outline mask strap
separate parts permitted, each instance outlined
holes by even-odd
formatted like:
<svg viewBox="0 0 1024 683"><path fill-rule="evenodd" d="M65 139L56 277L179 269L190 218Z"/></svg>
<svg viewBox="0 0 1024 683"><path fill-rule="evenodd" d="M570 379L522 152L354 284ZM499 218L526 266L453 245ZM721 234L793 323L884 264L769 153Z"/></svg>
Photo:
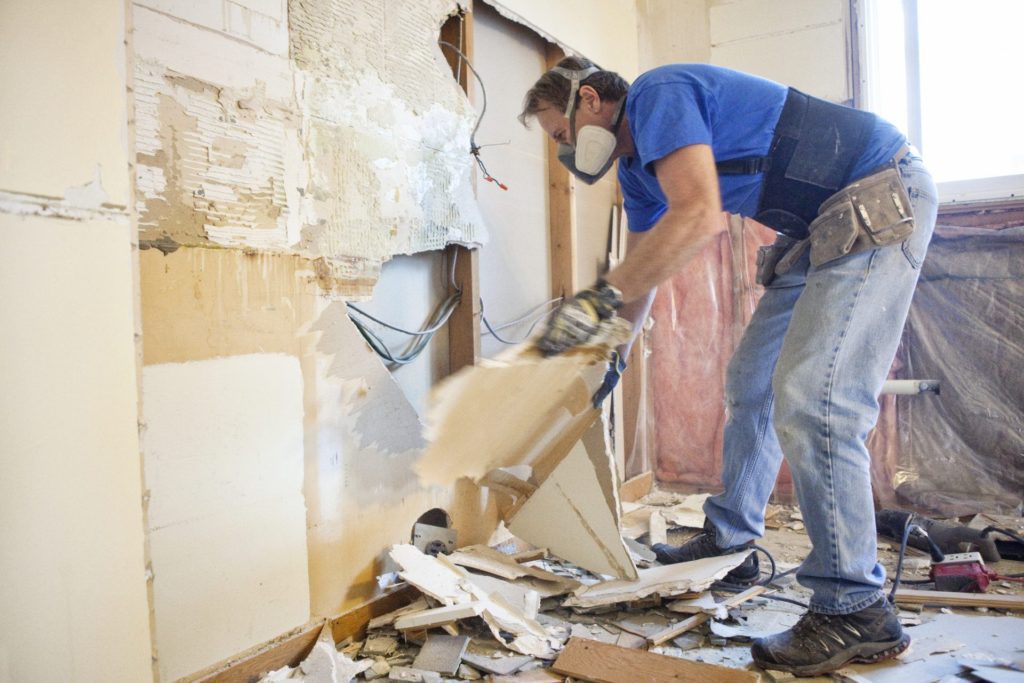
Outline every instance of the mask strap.
<svg viewBox="0 0 1024 683"><path fill-rule="evenodd" d="M565 114L571 122L575 107L575 103L581 81L601 70L595 66L591 66L581 70L573 70L558 66L551 68L551 71L560 75L570 81L570 92L565 111Z"/></svg>

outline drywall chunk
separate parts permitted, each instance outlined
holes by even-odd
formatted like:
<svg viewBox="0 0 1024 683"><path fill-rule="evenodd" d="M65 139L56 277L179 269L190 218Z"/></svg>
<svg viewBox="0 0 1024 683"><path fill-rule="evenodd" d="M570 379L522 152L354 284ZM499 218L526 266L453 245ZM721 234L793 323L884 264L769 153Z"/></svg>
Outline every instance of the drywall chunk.
<svg viewBox="0 0 1024 683"><path fill-rule="evenodd" d="M610 581L582 587L562 604L568 606L591 607L638 600L651 595L669 596L706 590L715 580L719 579L743 562L746 556L741 553L727 555L641 570L637 581Z"/></svg>
<svg viewBox="0 0 1024 683"><path fill-rule="evenodd" d="M452 676L458 672L462 659L470 640L467 636L429 635L413 663L414 668L437 672L445 675Z"/></svg>
<svg viewBox="0 0 1024 683"><path fill-rule="evenodd" d="M488 591L474 581L474 577L442 555L437 557L427 556L411 545L400 545L392 547L391 556L402 568L400 575L408 582L446 605L455 606L477 603L482 607L480 614L496 638L510 648L518 652L544 658L551 658L560 644L540 623L526 615L521 607L513 605L500 595ZM403 623L401 619L396 625Z"/></svg>
<svg viewBox="0 0 1024 683"><path fill-rule="evenodd" d="M552 554L599 574L635 579L637 570L620 534L617 501L612 490L609 495L613 474L610 456L598 445L592 445L589 450L585 441L577 443L535 493L527 499L507 523L510 532L534 545L548 548Z"/></svg>
<svg viewBox="0 0 1024 683"><path fill-rule="evenodd" d="M604 326L594 343L545 359L531 343L519 345L493 359L488 359L459 371L438 385L431 394L425 434L431 445L414 467L424 485L450 486L462 476L478 480L493 469L523 464L535 465L535 476L540 481L550 472L601 413L592 406L592 395L604 378L608 354L629 335L628 324L617 318ZM536 472L542 463L546 472Z"/></svg>
<svg viewBox="0 0 1024 683"><path fill-rule="evenodd" d="M337 651L329 622L325 622L314 648L299 667L306 683L348 683L358 675L372 666L374 660L366 659L355 663L345 655Z"/></svg>

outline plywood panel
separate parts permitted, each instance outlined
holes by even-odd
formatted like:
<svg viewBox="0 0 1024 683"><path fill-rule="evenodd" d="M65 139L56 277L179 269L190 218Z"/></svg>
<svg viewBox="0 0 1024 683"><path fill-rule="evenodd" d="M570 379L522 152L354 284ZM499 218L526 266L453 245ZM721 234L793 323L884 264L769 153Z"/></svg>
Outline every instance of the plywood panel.
<svg viewBox="0 0 1024 683"><path fill-rule="evenodd" d="M302 494L303 464L303 400L301 372L297 358L280 354L257 354L219 359L147 366L143 372L144 440L147 480L150 496L150 539L158 664L162 677L172 681L306 622L309 615L309 591L306 546L305 504Z"/></svg>

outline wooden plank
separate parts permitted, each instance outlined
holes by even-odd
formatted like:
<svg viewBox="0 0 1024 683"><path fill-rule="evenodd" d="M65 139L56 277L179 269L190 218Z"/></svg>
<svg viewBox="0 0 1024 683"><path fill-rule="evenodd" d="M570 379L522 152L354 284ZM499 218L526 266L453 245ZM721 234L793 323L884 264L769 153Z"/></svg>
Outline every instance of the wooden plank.
<svg viewBox="0 0 1024 683"><path fill-rule="evenodd" d="M551 667L557 672L579 679L596 683L635 683L640 680L649 683L674 682L684 681L696 683L757 683L761 678L754 672L686 660L584 639L572 638Z"/></svg>
<svg viewBox="0 0 1024 683"><path fill-rule="evenodd" d="M481 349L480 327L481 321L479 267L479 251L459 245L449 245L446 249L447 264L455 260L454 278L456 286L462 293L459 305L448 320L449 352L449 373L453 373L463 367L476 364L480 357ZM446 21L441 30L440 39L458 47L469 60L473 61L473 0L465 0L463 10ZM470 70L453 49L442 46L442 51L459 83L465 92L470 93L469 85L471 76Z"/></svg>
<svg viewBox="0 0 1024 683"><path fill-rule="evenodd" d="M654 478L652 472L645 472L626 481L622 484L619 490L620 500L623 502L635 502L649 493L653 488Z"/></svg>
<svg viewBox="0 0 1024 683"><path fill-rule="evenodd" d="M231 659L198 672L180 680L207 683L254 683L265 673L286 666L296 666L306 658L314 646L322 629L322 622L304 627L296 633L283 636L246 651ZM386 614L414 601L420 595L417 590L409 586L405 586L361 605L331 620L332 635L336 643L350 637L361 637L369 620L374 617Z"/></svg>
<svg viewBox="0 0 1024 683"><path fill-rule="evenodd" d="M713 615L701 613L680 622L648 638L648 642L653 646L661 645L671 639L708 621ZM735 607L742 603L767 591L766 586L758 585L750 588L725 600L722 604L728 608Z"/></svg>
<svg viewBox="0 0 1024 683"><path fill-rule="evenodd" d="M906 604L917 604L936 605L952 607L985 607L1012 610L1024 610L1024 595L1010 595L975 593L950 592L908 589L899 589L896 594L896 602Z"/></svg>
<svg viewBox="0 0 1024 683"><path fill-rule="evenodd" d="M548 138L547 143L547 160L549 227L551 270L551 287L552 297L571 296L578 290L578 275L576 265L578 252L575 205L574 178L557 159L557 143ZM555 66L565 55L561 48L548 42L545 54L546 67L549 69Z"/></svg>

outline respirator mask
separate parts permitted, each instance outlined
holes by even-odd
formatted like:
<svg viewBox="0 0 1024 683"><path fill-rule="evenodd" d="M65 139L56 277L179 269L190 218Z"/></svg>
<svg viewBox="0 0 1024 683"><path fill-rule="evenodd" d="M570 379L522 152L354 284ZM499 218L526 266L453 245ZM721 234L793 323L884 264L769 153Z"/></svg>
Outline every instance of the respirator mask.
<svg viewBox="0 0 1024 683"><path fill-rule="evenodd" d="M625 98L621 99L615 112L611 131L595 125L585 125L577 132L575 124L575 110L579 87L582 80L599 71L597 67L592 66L581 70L572 70L556 66L552 70L570 81L571 87L565 113L569 121L572 144L559 143L557 153L558 159L571 173L588 184L593 184L607 172L613 163L612 157L617 141L617 134L624 111Z"/></svg>

